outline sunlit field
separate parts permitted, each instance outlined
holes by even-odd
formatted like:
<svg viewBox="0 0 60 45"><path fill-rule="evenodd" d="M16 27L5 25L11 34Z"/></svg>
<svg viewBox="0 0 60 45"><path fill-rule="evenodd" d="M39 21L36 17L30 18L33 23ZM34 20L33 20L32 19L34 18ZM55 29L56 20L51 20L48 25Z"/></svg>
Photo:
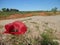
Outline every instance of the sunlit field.
<svg viewBox="0 0 60 45"><path fill-rule="evenodd" d="M55 15L57 16L34 16L23 18L11 19L1 20L0 23L0 41L1 39L0 44L3 45L59 45L60 41L60 26L59 28L60 24L60 15ZM6 31L5 26L5 25L9 24L12 25L9 23L12 23L16 21L20 21L26 25L27 29L24 34L18 34L20 35L16 34L17 35L9 33L3 33ZM9 28L12 30L14 29ZM24 29L23 26L22 29ZM23 30L22 32L24 32ZM21 27L21 24L20 25ZM16 25L16 27L17 27L17 26Z"/></svg>

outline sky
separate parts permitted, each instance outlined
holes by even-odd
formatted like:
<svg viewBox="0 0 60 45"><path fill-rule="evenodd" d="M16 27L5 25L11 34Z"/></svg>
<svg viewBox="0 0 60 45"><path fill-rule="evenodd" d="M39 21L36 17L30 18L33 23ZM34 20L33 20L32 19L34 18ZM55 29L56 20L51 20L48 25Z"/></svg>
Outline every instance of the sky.
<svg viewBox="0 0 60 45"><path fill-rule="evenodd" d="M0 9L5 8L12 8L17 9L21 11L30 11L43 10L50 10L55 7L58 7L56 8L60 9L60 0L0 0Z"/></svg>

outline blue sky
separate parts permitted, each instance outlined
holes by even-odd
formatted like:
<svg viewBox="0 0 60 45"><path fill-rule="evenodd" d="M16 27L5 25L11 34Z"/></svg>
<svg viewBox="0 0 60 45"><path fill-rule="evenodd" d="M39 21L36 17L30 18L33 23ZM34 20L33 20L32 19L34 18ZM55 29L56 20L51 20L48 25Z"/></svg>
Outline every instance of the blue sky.
<svg viewBox="0 0 60 45"><path fill-rule="evenodd" d="M28 11L41 10L50 10L51 8L58 7L56 8L60 9L60 0L0 0L0 9L5 8L10 8L19 9L21 11Z"/></svg>

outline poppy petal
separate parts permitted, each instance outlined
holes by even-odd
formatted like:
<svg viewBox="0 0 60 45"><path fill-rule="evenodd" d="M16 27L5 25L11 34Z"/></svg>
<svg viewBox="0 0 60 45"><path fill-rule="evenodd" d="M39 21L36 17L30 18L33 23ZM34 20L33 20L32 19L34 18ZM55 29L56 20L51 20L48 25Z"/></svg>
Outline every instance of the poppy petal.
<svg viewBox="0 0 60 45"><path fill-rule="evenodd" d="M5 33L13 34L14 35L19 34L17 35L22 34L24 34L27 30L27 28L25 24L20 21L16 21L12 23L10 23L5 25L5 29L6 29Z"/></svg>

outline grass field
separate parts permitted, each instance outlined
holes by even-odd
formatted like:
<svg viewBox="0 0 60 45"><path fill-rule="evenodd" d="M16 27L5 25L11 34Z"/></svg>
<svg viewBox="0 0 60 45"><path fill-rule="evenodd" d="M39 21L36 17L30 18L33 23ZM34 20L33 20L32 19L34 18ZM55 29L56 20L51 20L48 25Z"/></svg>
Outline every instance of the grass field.
<svg viewBox="0 0 60 45"><path fill-rule="evenodd" d="M0 11L0 45L60 45L60 11L55 12L51 11L18 11L15 9L12 10L14 11L7 11L9 10L5 11L7 10L3 11ZM15 21L22 21L27 27L27 32L23 35L19 35L18 37L18 35L4 34L3 32L6 30L5 27L6 24L14 22Z"/></svg>
<svg viewBox="0 0 60 45"><path fill-rule="evenodd" d="M8 12L0 12L0 20L5 19L10 19L21 18L34 16L47 16L56 15L60 15L60 12L56 12L56 14L52 13L54 12L41 11L22 11L18 12L14 11L10 11Z"/></svg>
<svg viewBox="0 0 60 45"><path fill-rule="evenodd" d="M16 41L16 45L41 45L42 38L44 39L45 37L47 40L50 40L50 39L58 42L58 43L53 43L53 45L58 45L58 43L60 43L60 15L56 15L56 16L32 16L32 17L27 17L27 18L7 19L7 20L2 20L0 21L0 29L2 33L5 29L4 27L7 24L15 21L21 21L24 22L26 25L27 26L27 32L23 36L20 36L20 37L16 37L15 41ZM14 39L12 39L12 35L8 35L8 34L2 34L2 39L3 39L3 41L7 45L11 44L11 45L13 44L13 45L15 45L14 43ZM45 32L47 30L48 32L47 34L48 34L48 36L46 35L46 33L43 34L43 32ZM48 41L48 44L50 41ZM49 39L48 37L50 37ZM53 37L55 37L54 39ZM9 42L7 43L7 41ZM41 34L42 34L42 37ZM48 30L47 29L48 29ZM45 34L45 35L44 35ZM47 36L47 37L46 36ZM11 40L10 40L11 39ZM47 41L46 41L47 42ZM52 41L51 41L52 42ZM44 43L44 42L43 42ZM19 44L20 43L20 44ZM43 44L44 45L44 44Z"/></svg>

